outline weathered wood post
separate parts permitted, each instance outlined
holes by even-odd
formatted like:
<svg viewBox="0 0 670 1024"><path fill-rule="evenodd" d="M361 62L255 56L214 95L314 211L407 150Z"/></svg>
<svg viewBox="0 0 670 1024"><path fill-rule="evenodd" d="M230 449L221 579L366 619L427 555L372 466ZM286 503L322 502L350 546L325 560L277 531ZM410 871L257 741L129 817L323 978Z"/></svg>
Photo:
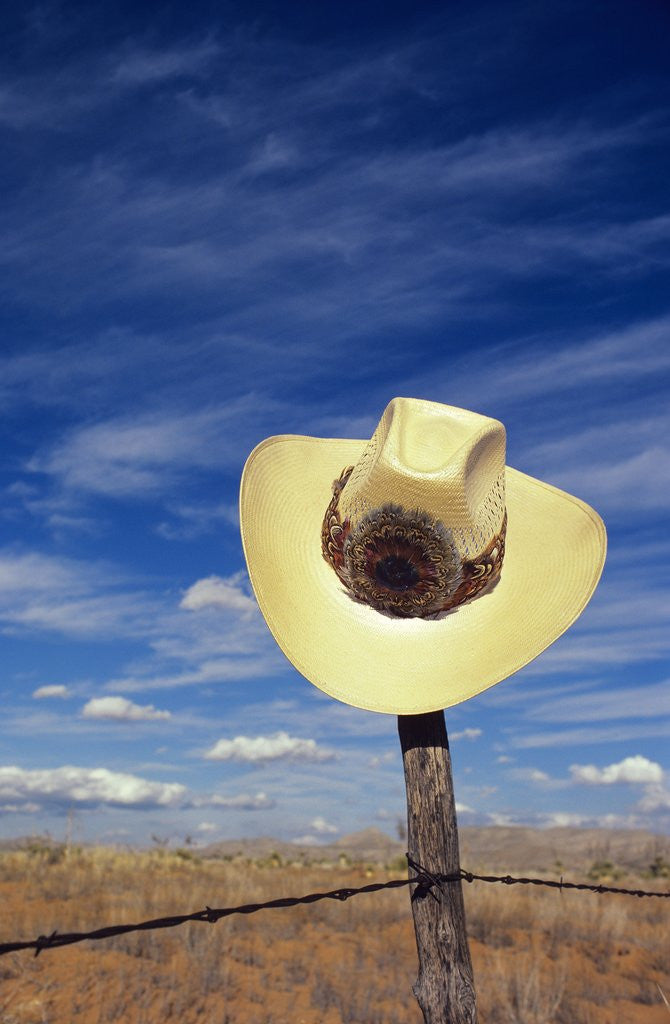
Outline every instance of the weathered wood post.
<svg viewBox="0 0 670 1024"><path fill-rule="evenodd" d="M458 873L460 868L457 825L448 740L443 710L417 715L398 715L398 727L403 757L407 799L408 827L408 852L411 859L435 875ZM419 974L413 989L427 1024L476 1024L477 1016L473 972L466 931L461 879L431 889L412 893L412 906L419 963Z"/></svg>

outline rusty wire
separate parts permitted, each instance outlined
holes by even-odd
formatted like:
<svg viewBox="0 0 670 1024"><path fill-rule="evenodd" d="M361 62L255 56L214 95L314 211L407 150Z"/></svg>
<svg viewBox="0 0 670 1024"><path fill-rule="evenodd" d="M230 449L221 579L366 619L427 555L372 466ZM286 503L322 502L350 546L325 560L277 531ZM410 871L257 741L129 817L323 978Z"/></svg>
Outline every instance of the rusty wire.
<svg viewBox="0 0 670 1024"><path fill-rule="evenodd" d="M503 876L481 875L462 869L450 874L432 873L407 855L409 866L417 873L410 878L371 883L357 888L341 888L325 892L312 893L301 897L280 898L262 903L255 903L223 908L206 908L192 913L159 918L135 924L123 924L107 926L87 932L60 933L56 930L48 935L41 935L32 940L0 943L0 955L27 949L35 949L35 957L44 950L72 944L87 940L99 940L133 932L175 927L189 921L213 924L222 918L236 914L251 914L264 909L280 909L317 902L326 899L345 901L355 895L411 885L417 885L411 899L420 899L430 894L437 899L434 889L442 890L442 885L461 881L544 886L560 890L573 890L645 897L670 898L670 891L648 891L605 886L601 884L581 883L534 878Z"/></svg>

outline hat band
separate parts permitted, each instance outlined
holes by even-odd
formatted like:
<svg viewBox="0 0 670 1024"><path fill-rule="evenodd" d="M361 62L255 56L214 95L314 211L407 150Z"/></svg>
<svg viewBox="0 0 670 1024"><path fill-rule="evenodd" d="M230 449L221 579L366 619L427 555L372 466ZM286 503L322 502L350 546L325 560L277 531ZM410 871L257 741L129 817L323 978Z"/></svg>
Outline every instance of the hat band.
<svg viewBox="0 0 670 1024"><path fill-rule="evenodd" d="M493 583L500 575L504 556L507 515L506 510L499 533L493 536L484 550L473 559L462 559L454 542L452 532L441 522L420 509L405 510L401 505L387 503L367 513L353 527L349 517L341 519L338 500L354 468L347 467L333 485L333 496L327 508L322 527L322 552L342 583L353 596L379 610L401 617L427 617L459 606Z"/></svg>

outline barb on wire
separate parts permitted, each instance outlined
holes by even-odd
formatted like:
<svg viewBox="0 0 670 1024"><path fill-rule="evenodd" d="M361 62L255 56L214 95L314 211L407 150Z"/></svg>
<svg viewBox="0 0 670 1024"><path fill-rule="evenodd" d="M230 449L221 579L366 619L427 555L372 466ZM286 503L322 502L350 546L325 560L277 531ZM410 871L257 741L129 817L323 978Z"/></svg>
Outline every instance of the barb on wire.
<svg viewBox="0 0 670 1024"><path fill-rule="evenodd" d="M409 881L417 883L417 887L413 892L411 898L412 902L423 899L430 894L438 903L440 899L433 890L435 886L441 894L442 892L442 885L448 881L458 881L461 877L460 872L449 876L445 875L439 876L430 872L416 861L407 853L406 855L409 867L418 873Z"/></svg>
<svg viewBox="0 0 670 1024"><path fill-rule="evenodd" d="M317 902L326 899L344 901L356 895L412 885L418 886L411 898L423 898L429 893L437 900L433 887L442 892L442 885L459 881L545 886L563 891L567 889L642 897L670 898L670 891L648 891L591 884L566 882L561 876L560 881L535 878L483 875L477 874L461 869L451 874L439 874L431 872L407 855L409 867L417 873L410 878L371 883L357 888L343 888L296 897L279 898L262 903L255 903L223 908L209 908L188 914L164 917L133 924L111 925L87 932L59 933L56 929L50 935L41 935L32 940L0 943L0 955L33 948L37 957L44 949L51 949L88 940L99 940L133 932L175 927L190 921L212 924L225 917L237 914L251 914L264 909L280 909Z"/></svg>

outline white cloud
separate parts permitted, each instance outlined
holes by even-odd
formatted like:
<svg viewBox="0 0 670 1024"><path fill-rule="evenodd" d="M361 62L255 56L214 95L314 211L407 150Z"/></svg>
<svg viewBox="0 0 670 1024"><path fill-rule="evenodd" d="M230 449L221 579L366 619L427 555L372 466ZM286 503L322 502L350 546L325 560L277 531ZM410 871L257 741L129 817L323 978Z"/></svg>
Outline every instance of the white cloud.
<svg viewBox="0 0 670 1024"><path fill-rule="evenodd" d="M564 812L545 812L538 816L537 823L539 827L546 828L560 828L573 827L577 828L582 827L590 823L595 823L593 818L577 813Z"/></svg>
<svg viewBox="0 0 670 1024"><path fill-rule="evenodd" d="M378 755L373 755L368 762L369 767L376 768L384 764L393 763L399 757L399 753L396 751L386 751L385 753Z"/></svg>
<svg viewBox="0 0 670 1024"><path fill-rule="evenodd" d="M494 812L485 816L488 824L506 826L525 826L542 829L565 828L633 829L645 829L653 832L658 821L635 814L586 814L561 810L561 811L530 812L526 811L514 812Z"/></svg>
<svg viewBox="0 0 670 1024"><path fill-rule="evenodd" d="M460 731L453 732L449 734L449 739L454 740L466 739L470 740L474 740L478 738L482 735L482 730L479 728L466 728Z"/></svg>
<svg viewBox="0 0 670 1024"><path fill-rule="evenodd" d="M549 775L540 769L529 767L523 768L514 768L509 771L509 776L520 781L524 781L539 784L546 784L552 782Z"/></svg>
<svg viewBox="0 0 670 1024"><path fill-rule="evenodd" d="M0 813L12 814L17 813L33 814L38 812L42 809L39 804L28 802L21 804L17 804L13 803L0 805Z"/></svg>
<svg viewBox="0 0 670 1024"><path fill-rule="evenodd" d="M0 800L13 800L31 799L42 803L125 806L129 807L170 806L182 804L186 793L185 787L178 783L158 783L125 773L114 772L104 768L87 768L72 766L41 770L27 770L14 766L0 766Z"/></svg>
<svg viewBox="0 0 670 1024"><path fill-rule="evenodd" d="M318 834L323 835L334 834L338 832L338 828L328 822L321 816L317 816L311 823L311 829Z"/></svg>
<svg viewBox="0 0 670 1024"><path fill-rule="evenodd" d="M254 795L240 794L233 796L224 796L220 794L194 798L191 802L193 806L199 807L204 806L221 807L242 810L257 810L270 809L276 806L276 801L268 796L262 791Z"/></svg>
<svg viewBox="0 0 670 1024"><path fill-rule="evenodd" d="M70 692L66 686L62 685L45 685L36 689L32 695L34 699L55 698L66 698L70 696Z"/></svg>
<svg viewBox="0 0 670 1024"><path fill-rule="evenodd" d="M297 836L291 840L294 844L306 846L318 846L321 842L319 838L311 834L305 834L307 835Z"/></svg>
<svg viewBox="0 0 670 1024"><path fill-rule="evenodd" d="M245 572L239 572L225 579L215 575L210 576L199 580L187 589L180 603L181 608L196 611L209 607L214 607L249 613L258 611L255 600L244 591L243 584L247 578Z"/></svg>
<svg viewBox="0 0 670 1024"><path fill-rule="evenodd" d="M460 814L469 813L475 813L474 809L468 805L460 802L456 800L455 805L456 812Z"/></svg>
<svg viewBox="0 0 670 1024"><path fill-rule="evenodd" d="M196 831L201 833L205 833L207 834L215 832L219 830L220 826L214 823L205 821L196 826Z"/></svg>
<svg viewBox="0 0 670 1024"><path fill-rule="evenodd" d="M238 736L231 740L222 738L204 754L206 758L212 760L232 760L253 763L260 763L279 760L313 762L329 761L335 758L335 753L328 749L319 747L315 740L292 737L283 730L271 735L254 737Z"/></svg>
<svg viewBox="0 0 670 1024"><path fill-rule="evenodd" d="M166 710L158 710L152 705L141 706L121 696L108 696L89 700L82 709L82 717L90 719L98 719L120 721L150 721L167 720L171 718L171 713Z"/></svg>
<svg viewBox="0 0 670 1024"><path fill-rule="evenodd" d="M644 794L637 805L638 809L642 811L649 812L664 810L670 810L670 789L655 781L646 787Z"/></svg>
<svg viewBox="0 0 670 1024"><path fill-rule="evenodd" d="M641 784L660 783L663 779L663 770L659 764L651 761L642 755L633 755L625 758L621 761L600 769L593 765L570 765L570 772L575 782L593 785L608 785L620 783Z"/></svg>

